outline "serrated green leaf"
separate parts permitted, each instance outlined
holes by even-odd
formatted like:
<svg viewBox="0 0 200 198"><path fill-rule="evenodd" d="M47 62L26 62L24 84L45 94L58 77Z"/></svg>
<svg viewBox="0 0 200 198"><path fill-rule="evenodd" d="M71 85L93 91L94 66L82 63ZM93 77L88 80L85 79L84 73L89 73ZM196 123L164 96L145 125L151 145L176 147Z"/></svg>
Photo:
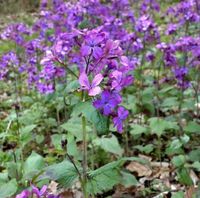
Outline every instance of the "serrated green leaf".
<svg viewBox="0 0 200 198"><path fill-rule="evenodd" d="M186 161L186 157L183 155L177 155L179 156L175 156L172 158L172 162L174 166L179 167L180 167L184 165Z"/></svg>
<svg viewBox="0 0 200 198"><path fill-rule="evenodd" d="M177 97L168 97L170 98L166 98L162 103L161 106L167 108L165 107L170 108L176 106L178 106L178 101Z"/></svg>
<svg viewBox="0 0 200 198"><path fill-rule="evenodd" d="M32 152L30 156L27 159L24 164L24 169L23 167L24 172L24 176L26 179L30 179L40 172L44 167L45 165L44 160L42 156L34 152Z"/></svg>
<svg viewBox="0 0 200 198"><path fill-rule="evenodd" d="M127 188L133 186L137 186L138 185L138 181L137 180L133 174L127 172L121 171L122 177L122 179L121 184L125 186Z"/></svg>
<svg viewBox="0 0 200 198"><path fill-rule="evenodd" d="M79 117L73 117L70 119L65 123L61 125L60 126L60 127L74 135L77 139L77 141L81 141L82 139L82 131L81 118ZM86 128L87 132L90 132L91 130L91 129L88 125Z"/></svg>
<svg viewBox="0 0 200 198"><path fill-rule="evenodd" d="M147 128L143 126L135 124L133 125L131 125L132 130L131 128L130 133L134 136L135 135L139 135L143 133L147 133Z"/></svg>
<svg viewBox="0 0 200 198"><path fill-rule="evenodd" d="M160 136L166 131L164 130L171 129L177 130L178 128L178 126L176 122L173 122L167 121L161 118L155 117L149 119L151 131L159 136Z"/></svg>
<svg viewBox="0 0 200 198"><path fill-rule="evenodd" d="M177 192L173 193L172 198L184 198L184 192L182 191Z"/></svg>
<svg viewBox="0 0 200 198"><path fill-rule="evenodd" d="M80 86L79 82L77 81L79 80L73 80L75 81L70 81L72 82L68 83L66 88L65 89L65 93L69 93L73 92L79 88Z"/></svg>
<svg viewBox="0 0 200 198"><path fill-rule="evenodd" d="M11 181L7 182L7 183L0 186L0 197L3 198L8 198L14 195L16 192L18 188L16 179L12 179Z"/></svg>
<svg viewBox="0 0 200 198"><path fill-rule="evenodd" d="M192 133L196 133L200 134L200 125L195 122L192 121L188 123L188 125L183 129L187 132Z"/></svg>
<svg viewBox="0 0 200 198"><path fill-rule="evenodd" d="M37 125L33 124L34 125L29 125L20 129L20 140L23 147L29 142L32 140L32 133L31 133L33 129L35 129Z"/></svg>
<svg viewBox="0 0 200 198"><path fill-rule="evenodd" d="M189 159L194 162L196 161L200 161L200 149L195 149L197 150L192 150L189 154Z"/></svg>
<svg viewBox="0 0 200 198"><path fill-rule="evenodd" d="M62 136L64 135L60 134L53 134L52 136L51 134L51 139L52 143L56 149L61 149L62 147L61 146Z"/></svg>
<svg viewBox="0 0 200 198"><path fill-rule="evenodd" d="M90 171L88 174L90 179L89 180L87 188L89 193L94 194L101 193L107 190L109 190L113 188L113 186L119 183L121 179L120 173L119 169L123 162L122 160L118 160L107 164L93 171Z"/></svg>
<svg viewBox="0 0 200 198"><path fill-rule="evenodd" d="M71 115L72 117L76 117L82 114L88 119L86 120L90 120L92 117L92 113L96 111L96 110L93 106L91 101L86 101L88 102L80 102L73 107L73 111Z"/></svg>
<svg viewBox="0 0 200 198"><path fill-rule="evenodd" d="M5 183L7 183L8 179L8 173L6 172L4 173L0 173L0 186L1 186Z"/></svg>
<svg viewBox="0 0 200 198"><path fill-rule="evenodd" d="M80 156L81 152L79 151L78 150L74 136L71 134L67 134L67 142L68 140L67 145L67 153L70 155L75 157L76 159Z"/></svg>
<svg viewBox="0 0 200 198"><path fill-rule="evenodd" d="M119 170L115 169L110 169L110 170L105 172L105 171L100 174L99 174L95 176L91 177L90 178L87 185L87 189L88 193L92 194L93 195L98 194L96 193L101 193L105 191L111 190L116 184L120 183L120 179L121 179L120 175Z"/></svg>
<svg viewBox="0 0 200 198"><path fill-rule="evenodd" d="M20 129L20 131L22 134L29 133L35 128L36 128L37 125L33 124L31 125L29 125L24 127Z"/></svg>
<svg viewBox="0 0 200 198"><path fill-rule="evenodd" d="M196 170L200 172L200 162L198 161L194 162L191 166L191 167L196 169Z"/></svg>
<svg viewBox="0 0 200 198"><path fill-rule="evenodd" d="M137 161L145 164L148 162L145 160L141 159L137 157L125 157L118 160L107 164L95 170L91 171L88 172L89 177L88 192L92 194L102 193L104 191L112 189L114 185L118 184L122 182L122 174L120 173L120 169L123 164L128 161ZM129 183L130 181L133 183L131 184L136 184L137 180L136 182L133 177L130 179L129 177Z"/></svg>
<svg viewBox="0 0 200 198"><path fill-rule="evenodd" d="M105 116L104 116L99 112L97 110L93 112L92 115L91 120L97 131L98 135L104 135L108 133L109 131L108 126L108 122L109 118Z"/></svg>
<svg viewBox="0 0 200 198"><path fill-rule="evenodd" d="M189 171L187 168L179 168L177 172L178 179L181 184L188 185L193 185L193 182L190 176Z"/></svg>
<svg viewBox="0 0 200 198"><path fill-rule="evenodd" d="M158 134L156 135L161 136L167 128L168 128L169 124L168 122L160 118L151 118L149 119L150 125L150 129L151 127L152 133Z"/></svg>
<svg viewBox="0 0 200 198"><path fill-rule="evenodd" d="M99 146L106 151L110 152L111 153L116 154L120 156L122 155L123 151L123 150L119 144L118 139L113 135L110 137L103 137L95 139L94 142L95 145Z"/></svg>
<svg viewBox="0 0 200 198"><path fill-rule="evenodd" d="M76 179L78 178L78 173L74 166L71 162L67 161L63 161L63 162L49 166L50 167L45 168L45 172L44 173L40 178L41 179L48 179L56 181L63 187L71 187ZM82 172L81 171L80 167L76 164L80 172Z"/></svg>
<svg viewBox="0 0 200 198"><path fill-rule="evenodd" d="M149 144L145 146L137 145L133 147L137 149L138 149L138 150L147 154L151 153L152 152L154 148L153 144Z"/></svg>

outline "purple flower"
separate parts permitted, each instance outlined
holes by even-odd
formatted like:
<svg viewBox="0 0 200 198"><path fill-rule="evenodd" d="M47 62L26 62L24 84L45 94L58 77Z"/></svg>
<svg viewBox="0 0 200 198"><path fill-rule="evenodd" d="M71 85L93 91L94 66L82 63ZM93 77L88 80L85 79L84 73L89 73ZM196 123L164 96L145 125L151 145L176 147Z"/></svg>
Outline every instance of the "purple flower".
<svg viewBox="0 0 200 198"><path fill-rule="evenodd" d="M85 42L86 43L82 45L81 49L81 53L83 56L87 56L91 54L96 58L96 59L101 57L103 53L103 51L101 47L100 46L101 42L105 39L104 38L102 35L96 34L93 33L93 34L86 36Z"/></svg>
<svg viewBox="0 0 200 198"><path fill-rule="evenodd" d="M30 194L31 195L30 191L26 190L23 190L21 193L16 196L16 198L29 198Z"/></svg>
<svg viewBox="0 0 200 198"><path fill-rule="evenodd" d="M103 114L107 116L111 114L114 110L115 107L120 103L121 103L122 100L120 95L116 93L112 93L106 90L102 92L101 97L101 98L96 100L96 101L93 102L94 107L102 111Z"/></svg>
<svg viewBox="0 0 200 198"><path fill-rule="evenodd" d="M53 61L54 59L55 61L55 56L53 54L51 50L47 50L46 53L46 55L40 62L42 65Z"/></svg>
<svg viewBox="0 0 200 198"><path fill-rule="evenodd" d="M133 80L132 76L126 76L128 75L124 76L123 73L123 72L115 70L115 71L112 72L110 76L112 82L111 83L111 88L117 91L120 91L125 87L129 85L133 82Z"/></svg>
<svg viewBox="0 0 200 198"><path fill-rule="evenodd" d="M82 89L84 90L88 90L88 95L90 96L94 96L98 95L101 91L101 89L99 85L103 79L103 78L102 74L97 74L92 81L90 85L90 81L89 81L88 77L84 71L83 74L82 72L79 78L79 82L81 86Z"/></svg>
<svg viewBox="0 0 200 198"><path fill-rule="evenodd" d="M155 55L154 54L149 52L149 53L146 54L146 60L150 62L151 62L155 59Z"/></svg>
<svg viewBox="0 0 200 198"><path fill-rule="evenodd" d="M176 68L173 70L176 78L179 80L181 80L186 76L188 72L188 68L184 67L179 67L181 68Z"/></svg>
<svg viewBox="0 0 200 198"><path fill-rule="evenodd" d="M166 31L166 35L167 34L169 35L175 33L179 27L178 26L177 24L169 24Z"/></svg>
<svg viewBox="0 0 200 198"><path fill-rule="evenodd" d="M32 193L35 194L38 198L42 198L41 197L46 195L47 193L47 187L48 189L47 185L45 185L39 190L40 189L35 186L32 186Z"/></svg>
<svg viewBox="0 0 200 198"><path fill-rule="evenodd" d="M49 94L54 92L54 86L51 81L51 83L44 83L40 82L38 83L37 84L37 88L40 93L45 94Z"/></svg>
<svg viewBox="0 0 200 198"><path fill-rule="evenodd" d="M117 116L113 118L113 122L115 127L117 127L118 132L120 132L120 134L123 130L123 121L127 118L129 113L128 114L128 109L127 111L124 107L120 106L117 111Z"/></svg>

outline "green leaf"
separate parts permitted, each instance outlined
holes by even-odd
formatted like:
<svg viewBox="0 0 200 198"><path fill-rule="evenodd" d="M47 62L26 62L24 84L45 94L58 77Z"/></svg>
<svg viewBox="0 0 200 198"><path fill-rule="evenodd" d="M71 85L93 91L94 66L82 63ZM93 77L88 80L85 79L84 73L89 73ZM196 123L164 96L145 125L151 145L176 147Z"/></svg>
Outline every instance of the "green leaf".
<svg viewBox="0 0 200 198"><path fill-rule="evenodd" d="M154 147L154 145L153 144L149 144L145 146L137 145L133 147L137 149L138 149L138 150L147 154L151 153L153 151Z"/></svg>
<svg viewBox="0 0 200 198"><path fill-rule="evenodd" d="M91 171L88 172L89 180L87 188L89 193L95 195L93 194L101 193L105 191L110 190L117 184L121 183L123 180L123 174L121 172L120 174L120 169L123 164L128 161L138 161L142 163L146 163L146 161L136 157L124 157L126 158L122 158L116 161L111 162L95 170ZM125 180L126 185L130 185L131 182L133 184L131 185L136 185L137 182L133 177L129 178L124 178ZM128 176L126 175L124 175L124 176Z"/></svg>
<svg viewBox="0 0 200 198"><path fill-rule="evenodd" d="M131 125L132 130L131 128L130 133L134 136L135 135L139 135L143 133L147 133L147 128L140 125L134 124L135 125Z"/></svg>
<svg viewBox="0 0 200 198"><path fill-rule="evenodd" d="M36 128L37 125L34 124L26 126L21 129L20 130L21 133L24 134L29 133L35 128Z"/></svg>
<svg viewBox="0 0 200 198"><path fill-rule="evenodd" d="M4 184L5 183L7 183L8 179L8 173L6 172L4 173L0 173L0 186Z"/></svg>
<svg viewBox="0 0 200 198"><path fill-rule="evenodd" d="M8 198L12 196L16 193L18 188L16 179L12 179L11 181L7 182L7 183L0 186L0 197L3 198Z"/></svg>
<svg viewBox="0 0 200 198"><path fill-rule="evenodd" d="M34 152L32 152L32 153L27 159L24 164L24 171L25 177L26 179L30 179L40 172L44 167L45 165L44 160L42 156Z"/></svg>
<svg viewBox="0 0 200 198"><path fill-rule="evenodd" d="M114 185L118 184L121 180L121 176L120 174L119 167L122 165L123 161L119 160L107 164L93 171L91 171L88 173L89 177L89 181L87 187L89 193L92 194L102 193L103 192L112 189Z"/></svg>
<svg viewBox="0 0 200 198"><path fill-rule="evenodd" d="M38 144L41 144L44 140L44 138L45 140L44 135L36 135L35 139Z"/></svg>
<svg viewBox="0 0 200 198"><path fill-rule="evenodd" d="M121 171L122 177L122 179L121 184L125 186L127 188L133 186L137 186L138 184L138 182L134 175L130 173L123 171Z"/></svg>
<svg viewBox="0 0 200 198"><path fill-rule="evenodd" d="M67 134L67 142L68 140L67 145L67 153L70 155L75 157L75 159L80 158L81 152L79 151L78 150L74 136L71 134Z"/></svg>
<svg viewBox="0 0 200 198"><path fill-rule="evenodd" d="M194 162L191 166L191 167L196 169L196 170L200 172L200 162L198 161Z"/></svg>
<svg viewBox="0 0 200 198"><path fill-rule="evenodd" d="M74 135L77 139L77 141L81 141L82 139L82 131L81 118L79 117L73 117L70 119L65 123L60 126L60 127ZM88 125L86 128L87 132L91 131L91 129Z"/></svg>
<svg viewBox="0 0 200 198"><path fill-rule="evenodd" d="M123 151L123 150L119 144L118 139L113 135L110 137L102 137L94 140L94 144L98 146L99 146L106 151L110 152L111 153L116 154L120 156L122 155Z"/></svg>
<svg viewBox="0 0 200 198"><path fill-rule="evenodd" d="M96 110L93 106L91 101L86 101L88 102L80 102L73 107L73 111L71 115L72 117L76 117L82 114L88 119L86 120L90 120L92 117L92 113L96 111Z"/></svg>
<svg viewBox="0 0 200 198"><path fill-rule="evenodd" d="M21 163L19 161L16 163L13 161L9 161L11 162L6 163L7 167L8 175L10 178L17 178L17 176L20 177L21 175Z"/></svg>
<svg viewBox="0 0 200 198"><path fill-rule="evenodd" d="M98 135L104 135L108 133L109 131L108 126L109 128L108 124L109 118L105 116L103 116L100 112L99 113L96 109L92 114L91 120L97 131Z"/></svg>
<svg viewBox="0 0 200 198"><path fill-rule="evenodd" d="M184 192L182 191L177 192L173 193L172 198L184 198Z"/></svg>
<svg viewBox="0 0 200 198"><path fill-rule="evenodd" d="M174 166L179 167L180 167L184 165L186 161L186 157L183 155L177 155L179 156L175 156L172 158L172 162Z"/></svg>
<svg viewBox="0 0 200 198"><path fill-rule="evenodd" d="M70 81L72 82L68 83L66 88L65 89L65 93L69 93L73 92L79 88L80 86L79 82L77 81L79 80L73 80L75 81Z"/></svg>
<svg viewBox="0 0 200 198"><path fill-rule="evenodd" d="M188 125L183 129L187 132L192 133L196 133L200 134L200 125L195 122L192 121L188 123Z"/></svg>
<svg viewBox="0 0 200 198"><path fill-rule="evenodd" d="M31 133L34 128L36 128L37 125L32 124L34 125L29 125L21 129L20 130L20 140L21 142L23 147L29 142L32 140L32 133Z"/></svg>
<svg viewBox="0 0 200 198"><path fill-rule="evenodd" d="M155 117L149 119L151 131L159 136L161 136L166 130L170 129L177 130L178 128L178 126L176 122L173 122L167 121L161 118Z"/></svg>
<svg viewBox="0 0 200 198"><path fill-rule="evenodd" d="M167 147L166 152L168 155L173 154L179 153L180 149L182 148L183 144L179 139L174 139L173 141L169 143L169 147Z"/></svg>
<svg viewBox="0 0 200 198"><path fill-rule="evenodd" d="M119 170L115 169L110 169L110 170L102 172L99 174L95 176L89 176L90 179L89 180L87 185L87 189L88 193L92 194L93 195L98 194L96 193L101 193L112 189L116 184L120 183L121 178L120 175Z"/></svg>
<svg viewBox="0 0 200 198"><path fill-rule="evenodd" d="M178 106L178 102L177 97L168 97L170 98L166 98L161 105L163 107L167 108L168 109L169 108Z"/></svg>
<svg viewBox="0 0 200 198"><path fill-rule="evenodd" d="M71 162L67 161L63 161L63 162L56 164L50 166L46 168L44 174L39 178L42 179L48 179L56 181L63 187L71 187L76 179L78 178L78 173L74 166ZM76 164L80 172L81 172L80 167Z"/></svg>
<svg viewBox="0 0 200 198"><path fill-rule="evenodd" d="M156 135L161 136L167 128L168 128L169 124L168 122L160 118L158 118L154 117L156 118L151 118L149 119L150 125L150 129L151 127L152 133L158 134Z"/></svg>
<svg viewBox="0 0 200 198"><path fill-rule="evenodd" d="M196 161L200 161L200 149L195 149L197 150L192 150L189 154L189 159L194 162Z"/></svg>
<svg viewBox="0 0 200 198"><path fill-rule="evenodd" d="M52 143L56 149L62 149L61 145L62 137L64 135L60 134L53 134L52 136L51 134L51 139Z"/></svg>
<svg viewBox="0 0 200 198"><path fill-rule="evenodd" d="M193 182L189 174L189 170L186 168L181 168L179 169L178 169L177 173L178 179L181 184L188 185L193 185Z"/></svg>

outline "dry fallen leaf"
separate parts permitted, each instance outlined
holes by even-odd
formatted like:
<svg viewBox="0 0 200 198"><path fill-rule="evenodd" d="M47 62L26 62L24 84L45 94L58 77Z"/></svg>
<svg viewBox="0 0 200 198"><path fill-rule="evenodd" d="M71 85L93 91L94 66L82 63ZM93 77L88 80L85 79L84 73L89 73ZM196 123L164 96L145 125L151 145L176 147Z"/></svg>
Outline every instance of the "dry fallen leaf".
<svg viewBox="0 0 200 198"><path fill-rule="evenodd" d="M48 188L52 194L57 194L57 189L58 183L54 182L56 181L51 181L51 182L48 187Z"/></svg>
<svg viewBox="0 0 200 198"><path fill-rule="evenodd" d="M193 170L190 170L190 177L192 180L194 185L196 186L198 183L199 179L196 174Z"/></svg>
<svg viewBox="0 0 200 198"><path fill-rule="evenodd" d="M152 161L152 157L150 156L145 155L141 154L139 154L138 157L142 159L146 160L150 162Z"/></svg>
<svg viewBox="0 0 200 198"><path fill-rule="evenodd" d="M195 194L196 190L194 186L190 186L186 191L185 198L193 198L194 194Z"/></svg>
<svg viewBox="0 0 200 198"><path fill-rule="evenodd" d="M152 173L152 171L149 166L141 164L142 163L136 162L132 162L126 166L126 169L130 171L131 172L135 172L137 173L139 177L145 176L147 177L151 175Z"/></svg>

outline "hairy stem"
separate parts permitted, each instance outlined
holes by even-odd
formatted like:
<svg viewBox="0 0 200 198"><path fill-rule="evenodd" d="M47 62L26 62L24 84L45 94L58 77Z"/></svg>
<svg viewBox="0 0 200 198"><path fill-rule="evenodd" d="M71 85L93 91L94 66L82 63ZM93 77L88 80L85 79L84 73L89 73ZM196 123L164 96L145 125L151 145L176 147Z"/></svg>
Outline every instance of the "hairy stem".
<svg viewBox="0 0 200 198"><path fill-rule="evenodd" d="M82 117L82 125L83 141L83 188L84 198L88 198L87 189L87 139L86 124L86 119L84 115Z"/></svg>

